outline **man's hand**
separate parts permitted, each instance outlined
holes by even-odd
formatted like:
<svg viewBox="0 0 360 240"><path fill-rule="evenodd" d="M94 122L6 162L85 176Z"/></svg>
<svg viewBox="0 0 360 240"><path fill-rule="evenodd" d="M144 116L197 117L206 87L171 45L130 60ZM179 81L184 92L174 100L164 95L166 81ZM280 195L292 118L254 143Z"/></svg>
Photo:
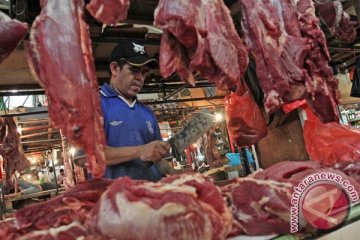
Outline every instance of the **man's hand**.
<svg viewBox="0 0 360 240"><path fill-rule="evenodd" d="M144 161L159 161L165 157L168 153L170 149L170 144L167 142L157 140L144 145L142 145L139 149L140 159Z"/></svg>

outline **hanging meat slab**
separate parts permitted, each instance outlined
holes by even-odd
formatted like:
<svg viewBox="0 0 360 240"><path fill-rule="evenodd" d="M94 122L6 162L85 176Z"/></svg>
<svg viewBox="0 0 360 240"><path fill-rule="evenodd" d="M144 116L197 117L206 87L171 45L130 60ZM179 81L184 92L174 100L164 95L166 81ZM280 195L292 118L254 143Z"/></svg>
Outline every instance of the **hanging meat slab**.
<svg viewBox="0 0 360 240"><path fill-rule="evenodd" d="M7 187L11 187L12 183L11 178L16 170L21 171L30 166L29 160L25 157L20 140L19 134L17 130L17 125L12 117L6 117L2 120L0 120L0 134L4 136L0 136L0 140L2 140L2 144L0 146L0 155L2 155L4 161L3 163L5 172L6 172L5 178ZM3 125L1 127L1 121L3 121Z"/></svg>
<svg viewBox="0 0 360 240"><path fill-rule="evenodd" d="M42 6L41 12L34 22L30 34L30 43L28 61L33 74L38 79L45 90L49 103L49 115L55 126L59 127L70 143L84 149L87 155L88 166L93 176L97 178L102 177L105 170L105 159L104 155L105 139L102 123L103 123L100 106L98 86L88 27L83 18L83 1L73 0L60 1L52 0L46 0L41 2Z"/></svg>
<svg viewBox="0 0 360 240"><path fill-rule="evenodd" d="M357 33L354 27L355 24L351 22L350 15L346 12L344 10L341 2L337 0L333 1L327 1L327 3L315 3L316 10L325 23L328 27L331 33L337 38L346 42L350 43L356 39Z"/></svg>
<svg viewBox="0 0 360 240"><path fill-rule="evenodd" d="M160 71L163 77L168 77L175 72L180 76L182 80L194 85L195 81L193 73L199 71L201 75L208 78L210 82L216 83L217 87L221 89L228 89L234 87L241 78L247 68L248 60L247 52L243 45L241 40L236 31L229 12L222 0L200 1L202 0L192 1L188 0L182 1L160 0L158 6L155 11L155 19L154 24L163 29L164 33L162 37L160 49Z"/></svg>
<svg viewBox="0 0 360 240"><path fill-rule="evenodd" d="M305 58L305 64L304 66L308 73L311 79L306 79L306 90L307 94L306 99L313 111L320 119L323 123L332 122L338 122L338 112L336 107L338 103L338 99L340 98L340 93L338 90L338 79L334 77L332 69L329 65L330 59L330 55L328 50L325 36L319 25L319 21L315 14L315 8L312 0L301 0L299 1L295 1L293 6L297 9L297 14L300 25L301 33L302 37L306 38L308 43L311 47Z"/></svg>
<svg viewBox="0 0 360 240"><path fill-rule="evenodd" d="M28 25L25 23L19 22L18 20L14 19L14 20L9 17L4 13L1 10L0 13L0 64L5 60L18 45L26 35L28 29Z"/></svg>
<svg viewBox="0 0 360 240"><path fill-rule="evenodd" d="M281 104L292 102L305 96L305 81L308 76L304 68L304 57L310 48L305 39L301 37L300 29L295 10L287 0L277 1L254 1L240 0L241 6L241 23L246 46L254 58L256 63L256 72L262 88L264 92L264 105L267 112L274 112Z"/></svg>
<svg viewBox="0 0 360 240"><path fill-rule="evenodd" d="M90 0L92 1L88 4L87 4L86 8L93 17L99 21L105 24L115 24L126 20L127 16L127 13L130 5L130 1L128 0Z"/></svg>

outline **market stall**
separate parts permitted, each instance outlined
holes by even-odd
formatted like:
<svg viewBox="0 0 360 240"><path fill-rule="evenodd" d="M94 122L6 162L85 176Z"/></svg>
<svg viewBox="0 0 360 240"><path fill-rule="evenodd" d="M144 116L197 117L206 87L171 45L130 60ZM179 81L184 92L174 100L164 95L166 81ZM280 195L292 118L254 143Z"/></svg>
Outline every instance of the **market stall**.
<svg viewBox="0 0 360 240"><path fill-rule="evenodd" d="M360 12L357 1L282 0L278 1L233 0L189 1L154 0L88 1L8 1L0 1L0 152L1 158L0 239L252 239L355 239L354 229L359 226L360 164L360 132L356 129L359 123L360 69L358 65Z"/></svg>

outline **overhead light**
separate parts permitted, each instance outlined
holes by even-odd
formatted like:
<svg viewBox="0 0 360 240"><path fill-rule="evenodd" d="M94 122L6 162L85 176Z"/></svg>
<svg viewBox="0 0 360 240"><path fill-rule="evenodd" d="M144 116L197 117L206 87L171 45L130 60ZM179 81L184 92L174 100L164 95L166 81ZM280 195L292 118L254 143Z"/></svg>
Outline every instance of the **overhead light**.
<svg viewBox="0 0 360 240"><path fill-rule="evenodd" d="M69 152L71 155L72 156L76 155L75 154L76 150L74 147L70 147Z"/></svg>
<svg viewBox="0 0 360 240"><path fill-rule="evenodd" d="M19 125L17 127L17 131L21 136L22 132L22 127L23 126Z"/></svg>
<svg viewBox="0 0 360 240"><path fill-rule="evenodd" d="M220 113L216 113L215 116L215 122L219 122L223 120L223 115Z"/></svg>

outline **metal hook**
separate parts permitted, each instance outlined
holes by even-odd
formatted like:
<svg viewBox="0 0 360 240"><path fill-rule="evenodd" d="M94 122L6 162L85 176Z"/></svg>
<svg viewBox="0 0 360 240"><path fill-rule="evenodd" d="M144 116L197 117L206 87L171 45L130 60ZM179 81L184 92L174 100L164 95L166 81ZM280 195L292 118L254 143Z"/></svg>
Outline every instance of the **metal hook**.
<svg viewBox="0 0 360 240"><path fill-rule="evenodd" d="M26 9L25 4L25 0L23 0L23 10L19 12L16 11L16 4L13 4L12 9L13 7L13 11L17 17L18 16L24 14Z"/></svg>

